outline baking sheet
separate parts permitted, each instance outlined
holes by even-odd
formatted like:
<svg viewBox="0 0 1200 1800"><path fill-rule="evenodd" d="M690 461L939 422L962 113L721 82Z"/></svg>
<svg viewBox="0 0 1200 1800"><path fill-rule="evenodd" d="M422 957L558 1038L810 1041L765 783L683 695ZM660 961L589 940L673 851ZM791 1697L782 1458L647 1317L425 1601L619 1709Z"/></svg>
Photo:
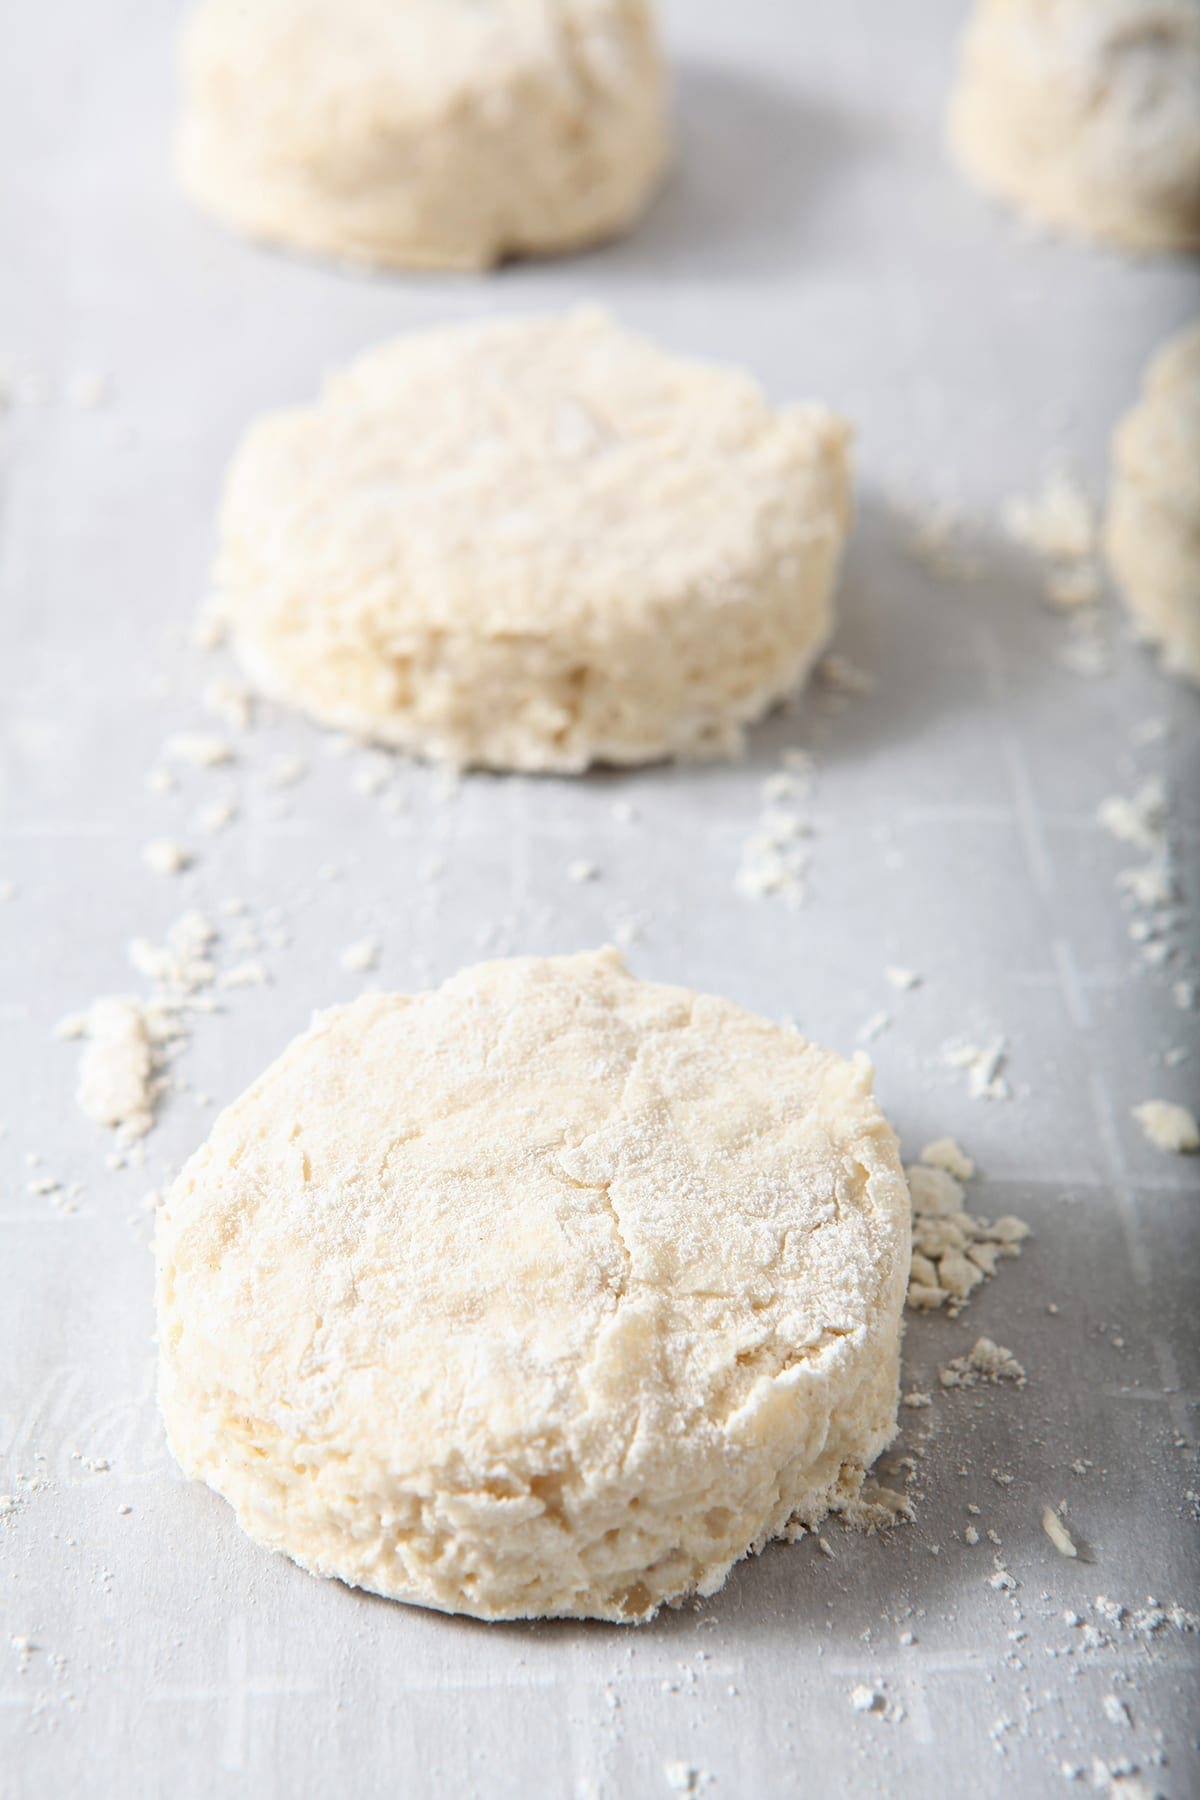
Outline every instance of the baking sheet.
<svg viewBox="0 0 1200 1800"><path fill-rule="evenodd" d="M4 1793L525 1795L1051 1793L1134 1769L1146 1794L1196 1791L1197 1636L1134 1617L1149 1597L1196 1611L1197 1196L1194 1167L1151 1149L1128 1114L1136 1100L1195 1092L1196 1020L1173 999L1189 953L1148 968L1114 884L1136 855L1097 827L1097 803L1162 773L1185 891L1197 892L1196 698L1161 681L1105 603L1106 676L1073 673L1070 628L1040 605L1038 568L1002 541L997 508L1062 462L1099 496L1111 421L1131 401L1146 354L1196 306L1195 263L1138 263L1034 238L964 189L942 158L938 123L960 6L678 0L666 17L679 74L680 168L640 231L599 253L477 280L352 276L231 241L176 198L167 169L174 8L140 0L52 0L12 26L0 79L0 348L12 399L0 425L0 879L17 885L0 916L0 1492L0 1788ZM387 1604L313 1579L244 1540L223 1503L172 1472L154 1410L148 1197L312 1011L374 982L407 989L488 954L588 947L617 935L641 974L727 994L847 1051L881 1009L892 1019L872 1044L881 1095L908 1151L952 1131L981 1165L971 1205L1028 1219L1035 1236L960 1318L916 1321L907 1335L905 1388L936 1391L938 1369L985 1332L1015 1351L1026 1387L937 1396L887 1461L915 1457L915 1523L871 1540L838 1528L740 1567L719 1597L637 1631L561 1624L485 1627ZM264 711L230 772L182 771L173 795L145 787L169 730L215 727L199 696L224 665L190 645L223 465L251 414L311 395L321 371L394 330L597 299L679 351L748 362L776 399L821 396L858 425L861 499L836 648L879 679L868 697L817 690L754 734L743 763L566 781L446 780L422 769L345 756L299 721ZM53 1038L55 1022L100 994L140 991L126 952L194 904L220 922L225 970L255 934L271 984L221 991L219 1014L196 1017L143 1167L106 1168L107 1140L73 1108L76 1049ZM783 749L799 745L817 759L806 904L739 896L735 876ZM957 508L979 579L941 579L912 554L901 499ZM948 1041L1005 1039L1013 1099L981 1103L943 1058ZM139 856L161 834L197 849L193 870L164 881ZM1058 1557L1039 1519L1061 1500L1085 1555ZM197 833L196 810L228 790L241 816L218 837ZM382 945L375 974L348 974L338 953L371 935ZM897 963L925 978L902 993L883 974Z"/></svg>

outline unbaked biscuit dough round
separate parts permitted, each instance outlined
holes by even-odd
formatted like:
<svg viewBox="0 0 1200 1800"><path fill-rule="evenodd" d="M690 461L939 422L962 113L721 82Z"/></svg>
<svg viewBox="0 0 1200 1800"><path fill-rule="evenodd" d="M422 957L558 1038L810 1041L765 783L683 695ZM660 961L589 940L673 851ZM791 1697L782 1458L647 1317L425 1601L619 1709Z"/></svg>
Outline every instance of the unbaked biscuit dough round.
<svg viewBox="0 0 1200 1800"><path fill-rule="evenodd" d="M561 251L606 238L630 224L659 184L667 148L665 82L654 17L648 0L251 0L201 0L184 39L184 105L176 161L183 185L198 203L236 229L267 240L374 265L480 268L512 255Z"/></svg>
<svg viewBox="0 0 1200 1800"><path fill-rule="evenodd" d="M416 333L374 350L329 382L317 405L268 417L250 430L226 483L217 580L236 652L259 688L335 727L458 766L561 772L737 748L741 728L787 694L807 672L832 627L832 586L851 511L847 428L822 407L771 408L754 380L739 371L675 359L590 308L563 316Z"/></svg>
<svg viewBox="0 0 1200 1800"><path fill-rule="evenodd" d="M666 1600L717 1590L737 1559L855 1502L866 1470L895 1433L901 1317L909 1260L909 1201L894 1139L872 1095L869 1063L845 1061L725 1001L633 979L615 952L485 963L418 997L372 995L324 1014L221 1118L166 1197L157 1228L160 1401L179 1464L231 1500L247 1533L311 1570L398 1599L488 1619L564 1615L640 1621Z"/></svg>
<svg viewBox="0 0 1200 1800"><path fill-rule="evenodd" d="M979 187L1013 204L1039 222L1143 252L1200 246L1200 0L979 0L964 41L959 81L950 111L950 142L964 170Z"/></svg>
<svg viewBox="0 0 1200 1800"><path fill-rule="evenodd" d="M1140 637L1160 649L1163 667L1200 685L1200 319L1159 351L1148 368L1140 403L1120 424L1113 438L1113 471L1105 537L1108 556Z"/></svg>

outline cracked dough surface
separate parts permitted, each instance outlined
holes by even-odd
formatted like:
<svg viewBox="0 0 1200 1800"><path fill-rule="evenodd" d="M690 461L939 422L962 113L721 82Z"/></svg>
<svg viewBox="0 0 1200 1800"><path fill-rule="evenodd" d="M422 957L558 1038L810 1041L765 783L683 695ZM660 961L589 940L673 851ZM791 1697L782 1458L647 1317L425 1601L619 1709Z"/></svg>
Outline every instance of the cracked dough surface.
<svg viewBox="0 0 1200 1800"><path fill-rule="evenodd" d="M1139 636L1160 650L1163 669L1200 684L1200 319L1162 348L1149 365L1140 401L1114 433L1111 494L1106 526L1106 550Z"/></svg>
<svg viewBox="0 0 1200 1800"><path fill-rule="evenodd" d="M333 726L452 764L553 772L737 748L742 727L785 696L807 672L832 627L832 588L851 509L847 427L818 405L773 409L748 374L670 356L594 310L408 335L374 350L328 382L317 405L266 417L246 436L226 483L217 578L237 654L259 688Z"/></svg>
<svg viewBox="0 0 1200 1800"><path fill-rule="evenodd" d="M480 268L511 255L563 251L611 236L632 222L659 183L667 148L665 80L653 14L646 0L252 0L202 0L189 23L183 46L184 106L175 159L183 185L198 203L237 230L302 249L377 265Z"/></svg>
<svg viewBox="0 0 1200 1800"><path fill-rule="evenodd" d="M909 1262L909 1200L893 1136L871 1095L870 1064L846 1061L722 1000L633 979L616 952L484 963L417 997L369 996L325 1014L219 1120L159 1211L157 1243L161 1406L180 1465L227 1496L250 1535L314 1571L399 1599L489 1619L560 1615L639 1620L670 1598L715 1591L739 1557L855 1501L865 1470L894 1435L901 1312Z"/></svg>
<svg viewBox="0 0 1200 1800"><path fill-rule="evenodd" d="M1009 202L1041 223L1144 252L1200 247L1200 0L979 0L963 44L960 74L950 113L950 142L965 172L980 188Z"/></svg>

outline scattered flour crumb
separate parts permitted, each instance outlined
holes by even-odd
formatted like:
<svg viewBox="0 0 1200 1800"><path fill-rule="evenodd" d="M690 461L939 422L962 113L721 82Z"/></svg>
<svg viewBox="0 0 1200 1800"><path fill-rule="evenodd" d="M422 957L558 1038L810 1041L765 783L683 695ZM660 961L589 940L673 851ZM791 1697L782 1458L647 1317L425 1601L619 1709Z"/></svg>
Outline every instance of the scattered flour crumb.
<svg viewBox="0 0 1200 1800"><path fill-rule="evenodd" d="M1094 1787L1107 1786L1112 1800L1162 1800L1162 1790L1156 1786L1151 1787L1138 1778L1137 1766L1130 1764L1107 1764L1098 1758L1093 1758L1092 1771L1092 1782Z"/></svg>
<svg viewBox="0 0 1200 1800"><path fill-rule="evenodd" d="M584 858L578 858L569 863L566 870L567 880L577 884L584 884L594 881L599 878L600 870L595 863Z"/></svg>
<svg viewBox="0 0 1200 1800"><path fill-rule="evenodd" d="M966 1072L968 1092L972 1098L990 1101L1003 1101L1011 1098L1012 1090L1003 1072L1007 1058L1007 1047L1004 1039L998 1039L988 1047L968 1044L951 1045L944 1053L944 1059L949 1066Z"/></svg>
<svg viewBox="0 0 1200 1800"><path fill-rule="evenodd" d="M209 953L217 935L215 928L202 912L193 909L181 915L169 929L164 944L159 946L143 938L133 939L128 946L127 953L132 967L164 994L174 1000L195 995L213 983L217 971Z"/></svg>
<svg viewBox="0 0 1200 1800"><path fill-rule="evenodd" d="M167 1085L161 1069L166 1053L184 1037L183 1014L213 1009L215 1002L204 992L218 981L217 969L210 953L218 932L203 913L193 909L182 914L169 929L162 945L140 938L127 945L130 963L153 988L153 997L144 1001L119 997L98 998L87 1011L62 1019L56 1028L57 1037L87 1040L80 1062L78 1101L84 1114L115 1131L125 1146L146 1135L153 1123L157 1100ZM219 977L220 986L240 984L237 970ZM118 1152L113 1166L123 1166L124 1156ZM267 979L261 967L256 978Z"/></svg>
<svg viewBox="0 0 1200 1800"><path fill-rule="evenodd" d="M80 1061L77 1097L82 1112L97 1124L117 1131L123 1140L131 1141L145 1135L153 1124L157 1065L156 1047L163 1041L162 1023L149 1008L126 998L106 997L93 1002L82 1031L88 1042Z"/></svg>
<svg viewBox="0 0 1200 1800"><path fill-rule="evenodd" d="M1117 885L1129 893L1138 905L1155 909L1167 907L1178 897L1178 891L1174 876L1168 864L1162 860L1156 860L1142 867L1128 868L1117 874Z"/></svg>
<svg viewBox="0 0 1200 1800"><path fill-rule="evenodd" d="M920 973L907 967L897 966L888 966L885 970L885 978L892 987L900 991L912 990L921 985L923 978Z"/></svg>
<svg viewBox="0 0 1200 1800"><path fill-rule="evenodd" d="M196 824L199 830L208 835L215 835L228 828L236 820L238 810L235 802L228 797L210 803L200 809L196 816Z"/></svg>
<svg viewBox="0 0 1200 1800"><path fill-rule="evenodd" d="M163 747L163 753L169 760L186 763L193 767L207 769L224 765L233 761L233 751L227 740L211 734L195 732L177 732L168 737Z"/></svg>
<svg viewBox="0 0 1200 1800"><path fill-rule="evenodd" d="M357 794L364 797L371 797L381 794L393 778L395 768L390 759L380 753L369 757L353 770L351 777L351 788Z"/></svg>
<svg viewBox="0 0 1200 1800"><path fill-rule="evenodd" d="M1111 795L1102 801L1097 811L1097 820L1114 838L1148 851L1158 850L1164 842L1164 826L1166 814L1166 800L1163 782L1160 777L1152 777L1131 797Z"/></svg>
<svg viewBox="0 0 1200 1800"><path fill-rule="evenodd" d="M844 655L832 653L823 658L818 666L817 675L822 684L836 692L848 695L869 696L877 692L878 682L874 675L860 668Z"/></svg>
<svg viewBox="0 0 1200 1800"><path fill-rule="evenodd" d="M1095 545L1095 521L1093 508L1078 484L1062 470L1049 475L1038 492L1028 496L1011 496L1002 507L1002 520L1009 537L1043 560L1056 564L1078 563L1092 556Z"/></svg>
<svg viewBox="0 0 1200 1800"><path fill-rule="evenodd" d="M253 987L263 987L270 984L270 975L265 965L259 960L246 960L221 972L217 979L216 985L223 991Z"/></svg>
<svg viewBox="0 0 1200 1800"><path fill-rule="evenodd" d="M206 710L220 718L231 728L238 731L248 730L253 722L253 693L247 686L225 679L217 679L208 683L203 690L203 703Z"/></svg>
<svg viewBox="0 0 1200 1800"><path fill-rule="evenodd" d="M868 1684L860 1683L851 1688L849 1696L850 1705L855 1712L866 1713L881 1711L885 1703L885 1697L881 1690Z"/></svg>
<svg viewBox="0 0 1200 1800"><path fill-rule="evenodd" d="M864 1483L858 1497L844 1508L840 1516L846 1524L853 1529L872 1534L879 1530L893 1527L901 1520L911 1520L913 1514L911 1504L905 1494L869 1478Z"/></svg>
<svg viewBox="0 0 1200 1800"><path fill-rule="evenodd" d="M690 1797L696 1796L705 1777L699 1769L683 1761L669 1761L664 1764L664 1774L668 1787L675 1793Z"/></svg>
<svg viewBox="0 0 1200 1800"><path fill-rule="evenodd" d="M1078 1557L1078 1550L1065 1524L1056 1509L1047 1505L1043 1510L1041 1518L1042 1527L1047 1537L1061 1556L1072 1559Z"/></svg>
<svg viewBox="0 0 1200 1800"><path fill-rule="evenodd" d="M380 945L377 939L366 938L347 946L340 952L339 961L342 968L349 973L366 973L376 969L380 954Z"/></svg>
<svg viewBox="0 0 1200 1800"><path fill-rule="evenodd" d="M16 898L18 891L17 883L11 879L0 880L0 903L9 903Z"/></svg>
<svg viewBox="0 0 1200 1800"><path fill-rule="evenodd" d="M194 860L192 852L182 844L170 839L154 839L145 845L142 852L142 860L151 871L161 876L174 876L186 870Z"/></svg>
<svg viewBox="0 0 1200 1800"><path fill-rule="evenodd" d="M1148 1141L1164 1152L1179 1154L1193 1153L1200 1149L1200 1127L1194 1114L1186 1106L1158 1099L1150 1099L1134 1107L1132 1112Z"/></svg>
<svg viewBox="0 0 1200 1800"><path fill-rule="evenodd" d="M1104 635L1103 621L1097 605L1103 591L1096 551L1096 521L1093 507L1077 483L1063 472L1051 473L1038 492L1030 496L1014 496L1002 507L1002 522L1009 536L1040 560L1044 600L1055 611L1068 615L1068 633L1056 652L1059 663L1078 676L1095 679L1108 673L1112 665L1112 653Z"/></svg>
<svg viewBox="0 0 1200 1800"><path fill-rule="evenodd" d="M278 789L290 787L300 782L308 774L308 762L298 755L283 754L274 757L267 772L267 785Z"/></svg>
<svg viewBox="0 0 1200 1800"><path fill-rule="evenodd" d="M1011 1351L986 1337L980 1337L968 1353L952 1360L940 1371L939 1380L944 1388L974 1388L982 1383L995 1385L1004 1382L1011 1382L1018 1386L1025 1386L1026 1373Z"/></svg>
<svg viewBox="0 0 1200 1800"><path fill-rule="evenodd" d="M1108 1693L1103 1697L1102 1704L1105 1715L1108 1721L1113 1724L1128 1727L1132 1726L1132 1719L1127 1705L1114 1693Z"/></svg>
<svg viewBox="0 0 1200 1800"><path fill-rule="evenodd" d="M1015 1592L1019 1585L1018 1581L1002 1563L995 1557L993 1572L987 1579L987 1585L996 1592Z"/></svg>
<svg viewBox="0 0 1200 1800"><path fill-rule="evenodd" d="M963 542L967 522L949 502L911 502L896 498L890 504L907 528L907 549L910 556L923 568L942 579L963 581L977 579L982 569L979 560L965 549Z"/></svg>
<svg viewBox="0 0 1200 1800"><path fill-rule="evenodd" d="M879 1038L892 1024L891 1015L885 1011L881 1010L872 1015L860 1028L857 1034L858 1042L869 1043Z"/></svg>
<svg viewBox="0 0 1200 1800"><path fill-rule="evenodd" d="M735 891L744 897L754 899L775 896L797 905L804 899L809 852L806 840L811 837L812 827L809 812L815 784L815 764L807 753L793 748L784 752L782 767L762 783L763 807L755 830L744 842L738 871L734 881Z"/></svg>

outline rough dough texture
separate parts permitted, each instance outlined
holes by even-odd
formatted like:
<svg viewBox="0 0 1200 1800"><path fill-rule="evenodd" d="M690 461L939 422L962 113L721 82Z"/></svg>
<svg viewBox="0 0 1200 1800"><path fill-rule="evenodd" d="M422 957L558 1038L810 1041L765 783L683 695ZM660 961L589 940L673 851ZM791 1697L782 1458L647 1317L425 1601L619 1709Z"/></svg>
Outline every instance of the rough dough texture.
<svg viewBox="0 0 1200 1800"><path fill-rule="evenodd" d="M377 265L480 268L511 255L565 250L608 237L631 223L659 183L667 146L665 80L653 15L647 0L251 0L202 0L184 37L184 107L176 160L182 183L197 202L237 230L295 247Z"/></svg>
<svg viewBox="0 0 1200 1800"><path fill-rule="evenodd" d="M821 407L773 409L747 374L672 358L590 308L569 315L415 334L374 350L328 383L318 405L269 417L250 430L227 481L217 579L237 653L259 687L328 724L457 765L570 772L597 761L624 763L736 748L742 724L763 714L804 676L830 631L832 584L851 509L847 427Z"/></svg>
<svg viewBox="0 0 1200 1800"><path fill-rule="evenodd" d="M850 1063L724 1001L631 978L616 952L483 964L418 997L369 996L325 1014L220 1119L159 1210L157 1237L160 1397L172 1448L183 1469L228 1497L249 1534L313 1571L399 1599L489 1619L561 1615L640 1621L665 1600L717 1590L738 1558L856 1501L864 1472L895 1433L901 1312L909 1264L909 1201L894 1138L874 1101L866 1059Z"/></svg>
<svg viewBox="0 0 1200 1800"><path fill-rule="evenodd" d="M1200 5L1197 0L980 0L964 40L960 76L950 113L951 144L968 178L1040 222L1134 250L1157 251L1200 246Z"/></svg>
<svg viewBox="0 0 1200 1800"><path fill-rule="evenodd" d="M1150 364L1140 402L1118 427L1113 440L1113 471L1106 534L1107 554L1140 636L1160 649L1163 667L1200 685L1200 324L1199 320L1163 348Z"/></svg>

